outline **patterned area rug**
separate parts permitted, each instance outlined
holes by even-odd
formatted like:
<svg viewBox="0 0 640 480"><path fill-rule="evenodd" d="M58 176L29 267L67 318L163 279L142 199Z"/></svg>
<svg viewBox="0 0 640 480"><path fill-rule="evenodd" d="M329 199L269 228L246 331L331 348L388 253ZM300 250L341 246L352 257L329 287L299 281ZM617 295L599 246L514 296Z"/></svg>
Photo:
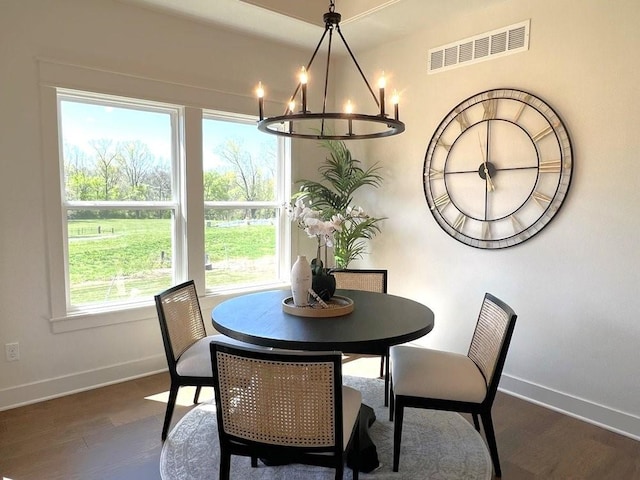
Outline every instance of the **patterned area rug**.
<svg viewBox="0 0 640 480"><path fill-rule="evenodd" d="M372 472L359 474L361 479L400 480L428 479L433 480L471 479L488 480L492 478L492 468L488 451L482 438L468 421L456 413L413 409L405 409L399 473L392 473L393 423L388 421L388 409L383 406L383 381L378 379L344 376L344 383L361 391L364 403L374 408L377 419L370 429L370 435L376 447L381 466ZM219 446L214 404L201 404L185 415L170 433L163 446L160 462L160 472L163 480L204 480L217 479L219 470ZM231 478L241 479L296 480L329 480L334 478L335 471L327 468L299 465L268 467L259 462L257 468L251 468L249 458L232 456ZM346 467L344 478L351 479L351 471Z"/></svg>

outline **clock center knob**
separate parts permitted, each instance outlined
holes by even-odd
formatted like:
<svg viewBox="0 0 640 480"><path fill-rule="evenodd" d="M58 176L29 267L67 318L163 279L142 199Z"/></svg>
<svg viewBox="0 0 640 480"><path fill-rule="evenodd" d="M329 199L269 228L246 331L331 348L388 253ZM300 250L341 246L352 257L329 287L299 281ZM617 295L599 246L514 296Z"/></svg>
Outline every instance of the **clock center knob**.
<svg viewBox="0 0 640 480"><path fill-rule="evenodd" d="M487 176L487 172L489 176L491 178L493 178L496 173L496 169L494 165L490 162L484 162L482 163L481 163L478 169L478 173L480 177L484 180L486 180Z"/></svg>

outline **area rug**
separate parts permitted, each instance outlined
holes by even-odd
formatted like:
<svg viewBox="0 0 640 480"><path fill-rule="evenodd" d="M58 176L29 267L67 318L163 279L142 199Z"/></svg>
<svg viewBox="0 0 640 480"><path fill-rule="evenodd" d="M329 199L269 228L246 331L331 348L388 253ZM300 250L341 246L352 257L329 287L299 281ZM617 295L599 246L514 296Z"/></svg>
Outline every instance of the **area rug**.
<svg viewBox="0 0 640 480"><path fill-rule="evenodd" d="M377 419L370 429L370 435L377 449L380 467L372 472L359 474L361 479L399 480L412 479L446 480L469 479L488 480L492 478L492 468L488 451L482 438L469 422L457 413L414 409L405 409L399 473L392 472L393 422L388 421L388 410L383 404L383 381L379 379L345 376L344 383L361 391L364 403L373 408ZM160 471L162 480L206 480L217 479L219 474L219 445L216 421L215 406L211 404L201 404L186 414L171 431L163 446L160 462ZM336 471L327 468L299 465L268 467L259 462L257 468L251 468L249 458L233 456L231 466L231 479L287 480L332 480ZM351 479L351 471L345 467L345 479Z"/></svg>

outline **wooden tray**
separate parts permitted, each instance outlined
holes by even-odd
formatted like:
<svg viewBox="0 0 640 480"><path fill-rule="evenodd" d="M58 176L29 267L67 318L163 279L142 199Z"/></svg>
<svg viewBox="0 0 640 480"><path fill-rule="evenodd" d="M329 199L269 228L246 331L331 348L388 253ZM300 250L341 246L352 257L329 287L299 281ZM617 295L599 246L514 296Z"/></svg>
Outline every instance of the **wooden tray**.
<svg viewBox="0 0 640 480"><path fill-rule="evenodd" d="M326 302L328 308L322 307L319 303L315 303L300 307L293 304L293 297L287 297L282 302L282 307L284 312L293 315L303 317L312 317L321 318L336 317L346 315L352 312L354 308L354 303L352 299L343 296L335 295Z"/></svg>

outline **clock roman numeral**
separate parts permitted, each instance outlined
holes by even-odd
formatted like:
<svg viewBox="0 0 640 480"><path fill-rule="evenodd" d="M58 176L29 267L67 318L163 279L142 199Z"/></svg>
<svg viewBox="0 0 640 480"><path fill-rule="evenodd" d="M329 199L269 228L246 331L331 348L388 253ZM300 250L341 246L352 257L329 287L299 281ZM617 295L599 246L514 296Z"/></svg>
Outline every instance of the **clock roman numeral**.
<svg viewBox="0 0 640 480"><path fill-rule="evenodd" d="M486 240L488 240L492 239L491 228L491 223L486 221L482 223L482 238Z"/></svg>
<svg viewBox="0 0 640 480"><path fill-rule="evenodd" d="M483 120L488 120L493 119L497 116L498 100L496 99L489 99L482 103L484 109Z"/></svg>
<svg viewBox="0 0 640 480"><path fill-rule="evenodd" d="M434 199L434 204L431 208L431 210L437 208L441 210L447 205L450 203L450 199L449 194L445 193L440 196Z"/></svg>
<svg viewBox="0 0 640 480"><path fill-rule="evenodd" d="M539 169L540 173L560 173L562 166L561 160L552 160L548 161L544 161L540 162Z"/></svg>
<svg viewBox="0 0 640 480"><path fill-rule="evenodd" d="M448 152L450 150L451 146L451 145L445 143L442 138L438 138L436 146L439 146L443 148Z"/></svg>
<svg viewBox="0 0 640 480"><path fill-rule="evenodd" d="M535 190L532 194L532 196L533 200L540 206L543 208L546 206L543 204L550 204L552 200L552 198L540 192L536 191Z"/></svg>
<svg viewBox="0 0 640 480"><path fill-rule="evenodd" d="M467 217L464 214L460 213L460 214L457 218L453 224L453 228L458 231L462 230L465 223Z"/></svg>
<svg viewBox="0 0 640 480"><path fill-rule="evenodd" d="M460 112L459 112L455 119L459 124L461 132L464 132L469 126L469 122L466 116L466 112L464 110Z"/></svg>
<svg viewBox="0 0 640 480"><path fill-rule="evenodd" d="M523 230L523 226L522 225L517 218L513 215L510 216L510 217L515 233L517 233Z"/></svg>
<svg viewBox="0 0 640 480"><path fill-rule="evenodd" d="M554 126L552 125L548 125L532 137L534 142L538 142L539 141L554 131Z"/></svg>
<svg viewBox="0 0 640 480"><path fill-rule="evenodd" d="M531 95L527 94L522 100L523 102L513 119L514 123L518 123L519 120L527 105L531 98Z"/></svg>
<svg viewBox="0 0 640 480"><path fill-rule="evenodd" d="M444 171L431 168L430 168L428 173L424 174L429 180L440 179L444 177Z"/></svg>

